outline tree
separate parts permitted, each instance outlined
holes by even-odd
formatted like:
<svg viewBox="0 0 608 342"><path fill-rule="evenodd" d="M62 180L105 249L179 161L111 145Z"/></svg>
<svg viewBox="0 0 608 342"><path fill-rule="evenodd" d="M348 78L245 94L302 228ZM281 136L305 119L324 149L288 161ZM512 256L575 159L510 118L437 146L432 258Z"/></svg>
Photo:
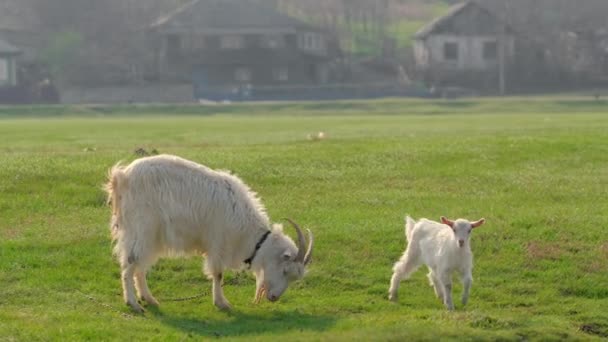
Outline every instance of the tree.
<svg viewBox="0 0 608 342"><path fill-rule="evenodd" d="M57 75L62 74L62 81L79 83L100 81L105 78L107 82L114 82L118 78L125 82L137 79L139 74L136 70L139 64L149 52L145 50L143 34L146 27L163 14L180 5L185 0L20 0L29 5L36 14L41 29L46 35L47 46L42 50L42 58Z"/></svg>
<svg viewBox="0 0 608 342"><path fill-rule="evenodd" d="M69 66L74 64L78 60L78 55L83 43L82 35L76 32L70 31L63 32L54 34L50 37L48 46L40 52L40 60L47 65L52 77L56 79L61 77L61 75L65 74Z"/></svg>

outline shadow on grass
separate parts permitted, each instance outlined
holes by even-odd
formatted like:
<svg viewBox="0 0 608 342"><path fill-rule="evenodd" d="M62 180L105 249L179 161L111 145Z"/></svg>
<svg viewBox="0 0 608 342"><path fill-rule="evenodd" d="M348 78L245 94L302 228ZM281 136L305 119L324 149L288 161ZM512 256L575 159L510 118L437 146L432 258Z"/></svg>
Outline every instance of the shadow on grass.
<svg viewBox="0 0 608 342"><path fill-rule="evenodd" d="M297 311L279 312L273 313L269 315L254 315L237 312L232 312L226 313L226 319L220 320L191 317L167 316L157 309L149 308L159 322L181 330L190 335L197 335L211 337L226 337L244 335L252 335L290 331L322 331L326 330L335 324L337 318L324 315L313 315L302 313Z"/></svg>

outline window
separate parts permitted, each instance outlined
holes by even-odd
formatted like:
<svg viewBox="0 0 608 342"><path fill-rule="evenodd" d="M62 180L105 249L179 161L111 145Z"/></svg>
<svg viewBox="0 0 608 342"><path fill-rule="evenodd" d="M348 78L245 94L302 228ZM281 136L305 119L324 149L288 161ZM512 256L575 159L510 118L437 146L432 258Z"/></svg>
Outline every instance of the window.
<svg viewBox="0 0 608 342"><path fill-rule="evenodd" d="M261 41L260 43L261 47L266 48L274 49L283 47L285 45L285 41L283 37L284 36L276 35L265 35L261 37Z"/></svg>
<svg viewBox="0 0 608 342"><path fill-rule="evenodd" d="M310 34L307 34L305 40L305 46L307 49L311 49L313 48L314 40L314 35Z"/></svg>
<svg viewBox="0 0 608 342"><path fill-rule="evenodd" d="M299 36L298 41L299 46L301 49L312 50L324 50L324 42L323 38L320 34L312 33L305 33Z"/></svg>
<svg viewBox="0 0 608 342"><path fill-rule="evenodd" d="M454 42L447 42L445 43L444 44L444 56L445 60L450 60L457 61L459 57L458 43Z"/></svg>
<svg viewBox="0 0 608 342"><path fill-rule="evenodd" d="M276 81L288 81L288 68L286 67L275 67L277 68L273 68L272 73L273 71L273 79Z"/></svg>
<svg viewBox="0 0 608 342"><path fill-rule="evenodd" d="M545 51L541 50L537 50L539 51L536 51L535 56L538 63L544 63L545 61Z"/></svg>
<svg viewBox="0 0 608 342"><path fill-rule="evenodd" d="M240 49L244 47L244 39L242 36L236 35L229 35L225 36L222 36L220 41L220 45L221 49Z"/></svg>
<svg viewBox="0 0 608 342"><path fill-rule="evenodd" d="M181 50L190 52L193 51L200 51L205 49L206 45L206 37L202 35L193 34L189 34L181 37Z"/></svg>
<svg viewBox="0 0 608 342"><path fill-rule="evenodd" d="M174 56L179 55L181 48L182 45L181 40L179 36L174 34L172 34L167 37L167 46L168 52L170 56Z"/></svg>
<svg viewBox="0 0 608 342"><path fill-rule="evenodd" d="M486 60L495 60L497 57L497 42L493 41L483 42L483 59Z"/></svg>
<svg viewBox="0 0 608 342"><path fill-rule="evenodd" d="M0 58L0 82L4 82L8 81L9 77L8 72L8 60L3 58Z"/></svg>
<svg viewBox="0 0 608 342"><path fill-rule="evenodd" d="M316 35L316 49L319 50L323 50L324 48L324 41L323 36L319 35Z"/></svg>
<svg viewBox="0 0 608 342"><path fill-rule="evenodd" d="M240 67L235 70L235 80L239 82L250 82L252 78L252 74L250 69L245 67Z"/></svg>
<svg viewBox="0 0 608 342"><path fill-rule="evenodd" d="M195 51L199 50L203 50L205 49L206 41L205 36L199 35L194 35L193 37L192 35L191 48L191 49Z"/></svg>
<svg viewBox="0 0 608 342"><path fill-rule="evenodd" d="M315 50L321 50L321 36L320 36L317 34L316 33L313 37L312 42L312 48Z"/></svg>

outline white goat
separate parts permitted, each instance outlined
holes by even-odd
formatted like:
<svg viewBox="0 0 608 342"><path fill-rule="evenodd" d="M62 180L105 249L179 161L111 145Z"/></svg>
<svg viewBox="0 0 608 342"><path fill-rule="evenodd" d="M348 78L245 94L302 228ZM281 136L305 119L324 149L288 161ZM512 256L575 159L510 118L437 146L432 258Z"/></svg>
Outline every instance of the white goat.
<svg viewBox="0 0 608 342"><path fill-rule="evenodd" d="M441 216L443 224L422 218L417 224L410 216L406 216L405 233L408 243L407 248L400 260L394 265L388 298L392 301L396 301L398 297L398 288L402 279L407 279L420 265L425 264L429 269L428 277L437 297L445 304L446 308L450 310L454 309L452 298L452 283L451 279L453 271L458 271L461 275L464 287L462 298L463 306L467 303L472 282L473 256L470 247L469 241L471 230L484 224L485 218L471 223L463 218L453 221Z"/></svg>
<svg viewBox="0 0 608 342"><path fill-rule="evenodd" d="M277 301L286 289L290 281L302 278L305 272L305 266L310 262L313 245L313 237L309 230L309 245L305 247L305 239L299 226L289 219L298 234L298 246L284 233L280 225L271 226L263 205L256 196L239 178L226 172L212 170L196 163L175 156L162 155L137 159L126 167L116 165L110 170L108 182L105 187L112 206L112 237L115 244L114 252L120 262L124 301L135 311L142 312L143 308L138 304L135 291L149 304L158 305L158 301L151 294L146 281L146 272L162 256L194 254L205 255L205 273L212 281L213 302L219 309L229 309L230 305L224 296L221 285L223 270L240 268L247 264L256 276L256 287L255 302L259 302L265 293L269 301Z"/></svg>

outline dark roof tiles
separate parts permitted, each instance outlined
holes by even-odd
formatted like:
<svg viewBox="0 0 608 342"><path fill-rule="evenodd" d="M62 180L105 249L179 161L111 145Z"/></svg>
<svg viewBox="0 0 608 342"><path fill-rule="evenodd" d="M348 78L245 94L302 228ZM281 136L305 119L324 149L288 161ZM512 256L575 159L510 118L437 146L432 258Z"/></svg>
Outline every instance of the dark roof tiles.
<svg viewBox="0 0 608 342"><path fill-rule="evenodd" d="M279 12L272 8L250 2L246 0L195 0L178 8L174 11L162 17L155 22L151 27L167 30L183 30L194 29L198 30L209 29L280 29L287 30L304 27L311 28L308 24Z"/></svg>

